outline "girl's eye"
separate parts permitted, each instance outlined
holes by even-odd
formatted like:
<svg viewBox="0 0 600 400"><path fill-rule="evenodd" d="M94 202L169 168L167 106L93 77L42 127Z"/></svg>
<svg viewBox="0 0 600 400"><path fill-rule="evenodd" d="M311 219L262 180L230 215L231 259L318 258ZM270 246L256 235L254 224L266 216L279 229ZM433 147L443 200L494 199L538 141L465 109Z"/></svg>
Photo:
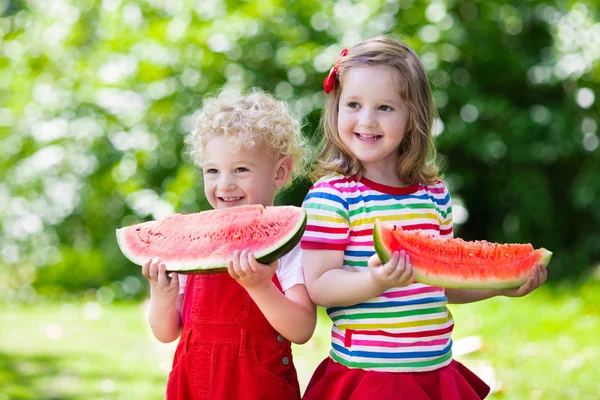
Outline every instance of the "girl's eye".
<svg viewBox="0 0 600 400"><path fill-rule="evenodd" d="M218 173L218 170L214 168L208 168L210 169L206 169L204 173L207 174L213 174Z"/></svg>
<svg viewBox="0 0 600 400"><path fill-rule="evenodd" d="M239 167L237 168L236 168L235 172L245 172L250 171L247 168L243 167Z"/></svg>
<svg viewBox="0 0 600 400"><path fill-rule="evenodd" d="M382 111L393 111L393 108L387 105L382 105L378 108Z"/></svg>
<svg viewBox="0 0 600 400"><path fill-rule="evenodd" d="M351 102L347 104L347 107L352 108L357 108L361 106L356 102Z"/></svg>

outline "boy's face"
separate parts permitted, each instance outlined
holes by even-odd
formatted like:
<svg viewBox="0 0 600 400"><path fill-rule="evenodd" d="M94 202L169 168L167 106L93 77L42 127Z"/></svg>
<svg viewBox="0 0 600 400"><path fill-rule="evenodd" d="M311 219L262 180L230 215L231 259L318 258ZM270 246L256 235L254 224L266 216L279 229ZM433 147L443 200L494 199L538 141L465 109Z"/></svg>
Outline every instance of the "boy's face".
<svg viewBox="0 0 600 400"><path fill-rule="evenodd" d="M242 146L238 151L234 151L223 136L216 136L207 141L204 151L205 156L203 171L205 195L210 204L216 209L252 204L272 205L277 189L287 182L289 176L284 159L278 160L268 154L265 146L260 144L250 149Z"/></svg>

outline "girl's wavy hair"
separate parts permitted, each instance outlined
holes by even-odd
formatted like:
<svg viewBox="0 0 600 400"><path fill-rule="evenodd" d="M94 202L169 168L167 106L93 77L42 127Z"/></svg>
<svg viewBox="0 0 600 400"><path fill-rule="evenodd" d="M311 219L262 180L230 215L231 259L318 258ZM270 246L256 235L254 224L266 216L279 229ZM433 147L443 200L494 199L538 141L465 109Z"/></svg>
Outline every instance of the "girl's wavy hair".
<svg viewBox="0 0 600 400"><path fill-rule="evenodd" d="M278 159L285 156L290 156L293 162L291 178L286 187L293 182L296 178L305 174L310 156L306 141L301 132L301 120L291 113L286 103L278 100L261 90L255 88L245 95L233 90L223 90L216 96L206 97L203 102L203 106L196 120L195 129L184 139L187 149L186 153L196 166L202 168L204 163L204 152L206 144L210 139L216 136L224 136L235 152L242 147L251 149L262 143L266 145L268 153Z"/></svg>
<svg viewBox="0 0 600 400"><path fill-rule="evenodd" d="M390 68L398 74L400 85L400 95L407 105L408 111L408 119L405 134L398 150L397 174L404 183L409 185L419 182L430 185L440 178L437 157L432 132L432 125L436 114L426 73L424 68L415 52L406 44L385 36L381 36L361 42L350 48L347 55L339 58L337 80L333 89L327 96L319 128L324 132L320 146L320 154L311 176L313 180L332 173L339 173L346 176L358 175L362 177L363 169L359 161L342 142L339 136L337 126L341 93L343 89L343 80L346 73L356 67L372 67L381 66Z"/></svg>

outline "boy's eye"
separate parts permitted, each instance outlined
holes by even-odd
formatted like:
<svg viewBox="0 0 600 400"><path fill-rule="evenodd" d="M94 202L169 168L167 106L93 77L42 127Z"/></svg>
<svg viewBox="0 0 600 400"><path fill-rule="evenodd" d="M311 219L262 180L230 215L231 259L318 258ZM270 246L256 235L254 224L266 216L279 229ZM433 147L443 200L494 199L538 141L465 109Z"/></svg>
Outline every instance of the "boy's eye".
<svg viewBox="0 0 600 400"><path fill-rule="evenodd" d="M382 111L393 111L393 108L387 105L382 105L378 108Z"/></svg>
<svg viewBox="0 0 600 400"><path fill-rule="evenodd" d="M213 174L218 173L218 170L214 168L209 168L204 171L205 174Z"/></svg>
<svg viewBox="0 0 600 400"><path fill-rule="evenodd" d="M247 168L243 167L239 167L237 168L236 168L235 172L245 172L250 171Z"/></svg>
<svg viewBox="0 0 600 400"><path fill-rule="evenodd" d="M356 102L351 102L347 104L347 107L352 108L357 108L361 106Z"/></svg>

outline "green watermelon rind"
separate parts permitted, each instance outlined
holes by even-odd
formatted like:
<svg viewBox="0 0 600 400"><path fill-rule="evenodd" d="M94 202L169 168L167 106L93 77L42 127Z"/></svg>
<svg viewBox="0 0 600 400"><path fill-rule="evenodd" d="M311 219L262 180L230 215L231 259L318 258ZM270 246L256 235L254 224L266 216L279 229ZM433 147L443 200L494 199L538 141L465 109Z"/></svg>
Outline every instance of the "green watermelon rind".
<svg viewBox="0 0 600 400"><path fill-rule="evenodd" d="M270 264L276 261L295 248L300 241L307 223L307 215L305 209L298 207L294 207L295 212L300 212L304 215L298 221L295 226L291 228L287 235L281 238L278 242L267 248L253 252L257 261L263 264ZM180 262L172 261L167 262L167 271L188 274L219 273L227 270L227 260L210 257L206 259L197 258L193 261ZM147 261L147 256L138 256L129 251L125 243L123 236L128 227L115 230L118 244L124 256L136 265L142 265Z"/></svg>
<svg viewBox="0 0 600 400"><path fill-rule="evenodd" d="M384 243L382 239L381 233L380 222L378 218L374 223L373 234L373 242L375 249L376 253L383 264L387 263L390 259L392 257L392 253L391 249L387 248Z"/></svg>
<svg viewBox="0 0 600 400"><path fill-rule="evenodd" d="M520 276L514 279L493 279L489 278L484 281L480 279L462 280L457 280L455 276L444 276L429 274L425 271L415 266L415 278L417 282L440 287L460 289L510 289L519 287L525 283L530 274L530 270L526 271ZM377 219L374 224L373 233L373 241L376 252L383 264L387 263L390 259L392 255L392 250L386 246L382 239L382 235L381 222ZM553 253L545 248L541 248L534 251L542 254L538 262L547 267L552 257Z"/></svg>

